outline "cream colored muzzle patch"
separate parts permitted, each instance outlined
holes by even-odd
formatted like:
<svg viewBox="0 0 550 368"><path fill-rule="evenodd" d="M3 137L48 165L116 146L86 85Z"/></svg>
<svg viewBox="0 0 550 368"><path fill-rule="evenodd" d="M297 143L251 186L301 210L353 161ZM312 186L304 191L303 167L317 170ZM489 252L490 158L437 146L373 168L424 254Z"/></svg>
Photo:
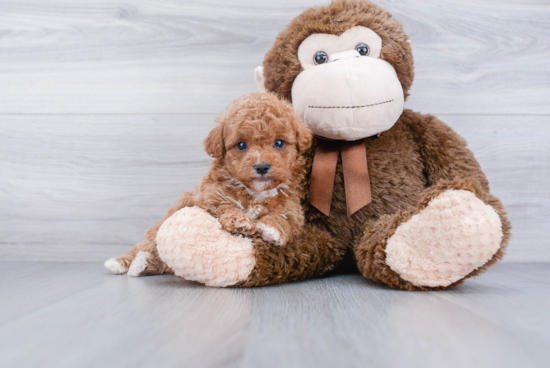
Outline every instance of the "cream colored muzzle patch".
<svg viewBox="0 0 550 368"><path fill-rule="evenodd" d="M330 56L334 61L306 69L300 73L293 83L292 98L294 108L297 113L311 129L314 135L331 139L352 141L375 135L391 128L402 114L404 105L404 96L402 87L394 68L387 62L377 58L361 56L355 51Z"/></svg>

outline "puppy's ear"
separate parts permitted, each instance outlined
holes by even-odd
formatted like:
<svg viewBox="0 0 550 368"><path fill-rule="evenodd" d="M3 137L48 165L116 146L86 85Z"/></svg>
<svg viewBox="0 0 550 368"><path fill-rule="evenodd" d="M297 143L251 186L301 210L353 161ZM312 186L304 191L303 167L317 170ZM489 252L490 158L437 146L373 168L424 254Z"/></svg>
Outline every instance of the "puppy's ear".
<svg viewBox="0 0 550 368"><path fill-rule="evenodd" d="M298 150L299 154L302 154L310 148L312 143L312 135L310 129L299 120L297 120L296 125L297 126L296 131L296 143Z"/></svg>
<svg viewBox="0 0 550 368"><path fill-rule="evenodd" d="M213 158L217 158L222 157L225 153L225 148L223 136L224 126L224 121L219 121L215 128L211 131L205 139L203 143L205 148L206 153Z"/></svg>

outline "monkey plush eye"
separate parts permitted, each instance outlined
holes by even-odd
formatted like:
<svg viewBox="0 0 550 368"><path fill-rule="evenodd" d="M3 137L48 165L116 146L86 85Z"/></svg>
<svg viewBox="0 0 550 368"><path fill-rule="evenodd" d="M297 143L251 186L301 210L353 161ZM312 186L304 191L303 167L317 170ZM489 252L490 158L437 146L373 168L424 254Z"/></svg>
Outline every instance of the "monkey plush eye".
<svg viewBox="0 0 550 368"><path fill-rule="evenodd" d="M286 145L285 141L279 138L275 140L274 144L275 148L279 149L283 149L285 146Z"/></svg>
<svg viewBox="0 0 550 368"><path fill-rule="evenodd" d="M359 43L355 48L355 50L359 52L361 56L368 56L370 52L370 49L368 45L364 43Z"/></svg>
<svg viewBox="0 0 550 368"><path fill-rule="evenodd" d="M318 64L323 64L328 62L328 55L326 52L322 51L319 51L315 54L314 59L314 63L320 65Z"/></svg>
<svg viewBox="0 0 550 368"><path fill-rule="evenodd" d="M236 148L240 151L245 151L248 147L246 143L247 142L241 141L237 143Z"/></svg>

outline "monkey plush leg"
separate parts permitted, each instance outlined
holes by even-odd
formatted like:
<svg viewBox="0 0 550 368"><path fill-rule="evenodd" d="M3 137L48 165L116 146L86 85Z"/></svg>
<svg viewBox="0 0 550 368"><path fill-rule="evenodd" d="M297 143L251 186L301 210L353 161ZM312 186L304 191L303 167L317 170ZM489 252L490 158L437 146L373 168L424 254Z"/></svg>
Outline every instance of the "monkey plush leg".
<svg viewBox="0 0 550 368"><path fill-rule="evenodd" d="M394 288L413 290L443 289L460 284L464 279L479 274L503 256L503 250L510 236L510 226L501 203L497 198L483 192L478 182L471 179L456 179L452 181L443 181L424 192L417 210L406 213L399 213L382 217L375 223L367 228L354 249L359 269L365 277L374 281L384 283Z"/></svg>
<svg viewBox="0 0 550 368"><path fill-rule="evenodd" d="M158 232L156 240L159 256L178 276L210 286L218 287L235 286L257 286L290 281L296 281L320 275L333 269L341 260L345 251L345 247L338 244L328 234L313 228L306 229L303 234L284 246L273 246L263 241L259 236L249 237L231 234L223 230L218 220L199 207L187 207L178 211L164 222Z"/></svg>
<svg viewBox="0 0 550 368"><path fill-rule="evenodd" d="M340 264L346 252L346 246L335 239L326 232L310 226L306 226L304 231L283 246L272 245L260 239L255 239L255 266L247 280L237 285L243 287L258 286L295 281L299 281L320 276L332 270Z"/></svg>

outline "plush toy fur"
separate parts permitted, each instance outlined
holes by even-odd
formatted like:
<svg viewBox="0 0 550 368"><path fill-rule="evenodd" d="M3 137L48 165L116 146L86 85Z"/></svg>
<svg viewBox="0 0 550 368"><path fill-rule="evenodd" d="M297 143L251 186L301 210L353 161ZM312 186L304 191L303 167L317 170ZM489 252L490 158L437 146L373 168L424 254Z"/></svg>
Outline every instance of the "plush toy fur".
<svg viewBox="0 0 550 368"><path fill-rule="evenodd" d="M460 284L464 279L479 274L503 257L505 247L510 236L510 226L501 202L489 193L488 182L474 156L466 147L466 142L450 128L433 116L423 115L406 110L400 120L393 128L377 137L367 138L367 150L373 202L351 217L347 216L342 165L338 163L330 218L306 202L306 220L309 225L323 231L315 239L315 244L306 250L302 244L291 244L299 254L315 259L318 263L304 268L331 270L344 262L344 255L351 251L357 267L366 278L398 288L409 290L442 289ZM483 263L463 274L455 281L451 276L439 285L417 285L404 279L387 264L386 246L399 227L428 207L429 203L440 195L452 191L463 190L473 194L479 201L488 206L489 213L493 213L497 222L493 227L498 245L494 250L494 240L488 246L489 256L484 259ZM273 260L287 252L277 249L264 249L267 254L257 249L258 256L252 278L256 272L264 277L276 273L278 278L268 280L281 282L309 278L312 274L291 275L283 279L279 274L285 274L289 265L282 262L273 266ZM452 223L465 223L465 227L455 236L459 238L466 235L471 229L474 238L481 235L475 231L486 223L475 223L476 217L469 218L462 213L452 217ZM485 244L474 244L478 248L469 250L456 249L453 258L463 252L465 258L458 263L468 264L480 257L474 251L485 253ZM417 237L442 225L438 218L424 225ZM307 154L306 171L310 172L316 140ZM429 248L425 254L417 255L417 261L422 261L431 253ZM454 267L454 263L444 259L445 270ZM436 248L441 246L436 238L429 246ZM253 279L246 282L247 286L256 285ZM444 251L452 252L452 247L447 246ZM306 177L306 199L309 181ZM413 244L417 241L414 237L408 241Z"/></svg>
<svg viewBox="0 0 550 368"><path fill-rule="evenodd" d="M373 202L351 217L347 216L341 163L338 164L330 217L325 216L306 202L306 219L309 224L325 231L338 240L343 250L352 251L358 268L369 279L403 289L439 289L457 285L466 278L480 273L501 258L510 236L510 225L501 202L489 193L489 184L478 163L462 138L437 118L406 110L393 128L377 137L367 138L366 143ZM420 284L405 280L388 265L387 244L398 228L427 207L430 201L450 190L465 190L470 192L498 216L498 221L491 229L495 234L487 248L490 253L480 265L478 260L473 269L468 269L459 275L447 271L450 277L436 285L431 282ZM382 50L380 58L390 63L395 69L406 96L414 78L414 70L412 52L408 36L404 32L401 24L386 11L369 1L357 1L339 0L328 5L310 8L294 19L280 34L264 60L265 87L289 100L293 81L303 68L296 56L298 47L303 40L312 33L326 33L340 35L349 28L359 25L373 29L382 39ZM410 247L426 232L441 225L438 219L433 219L408 240ZM415 263L422 263L430 253L430 248L409 259L409 267L416 267ZM443 247L451 252L452 246L447 246L444 239L434 239L430 247ZM306 170L310 171L316 143L308 153ZM441 269L454 268L454 259L439 259L444 265ZM469 231L476 233L474 227L464 226L455 236L459 238ZM471 219L463 214L454 218L455 222L469 223ZM457 249L451 257L461 257L466 251ZM487 244L475 244L481 253ZM470 258L461 263L471 264Z"/></svg>
<svg viewBox="0 0 550 368"><path fill-rule="evenodd" d="M232 258L231 268L251 270L238 275L234 272L225 281L212 283L207 281L229 273L228 268L204 271L204 267L183 260L192 258L196 247L207 249L214 264L223 266L228 261L223 247L207 241L184 242L178 241L193 226L191 209L184 208L179 211L181 219L162 229L157 236L159 250L166 251L162 258L169 264L157 267L154 273L162 273L184 264L185 272L192 275L198 271L209 274L198 281L216 286L255 286L307 279L352 264L369 280L405 290L438 290L456 286L469 277L477 275L502 258L510 236L510 225L500 200L490 194L489 184L473 154L466 148L466 142L449 127L435 117L405 110L395 125L388 131L365 140L373 201L349 218L347 213L341 161L337 167L330 217L325 216L307 202L311 168L316 145L315 138L311 149L306 152L304 198L306 230L284 247L274 247L259 239L251 239L254 245L237 248L243 251ZM303 69L296 55L300 43L312 33L326 33L338 35L355 26L369 27L382 38L381 58L394 66L406 97L414 77L412 52L409 40L400 23L386 11L367 0L337 0L328 5L310 8L294 19L280 34L264 60L265 88L290 101L293 81ZM209 225L214 232L215 225Z"/></svg>

